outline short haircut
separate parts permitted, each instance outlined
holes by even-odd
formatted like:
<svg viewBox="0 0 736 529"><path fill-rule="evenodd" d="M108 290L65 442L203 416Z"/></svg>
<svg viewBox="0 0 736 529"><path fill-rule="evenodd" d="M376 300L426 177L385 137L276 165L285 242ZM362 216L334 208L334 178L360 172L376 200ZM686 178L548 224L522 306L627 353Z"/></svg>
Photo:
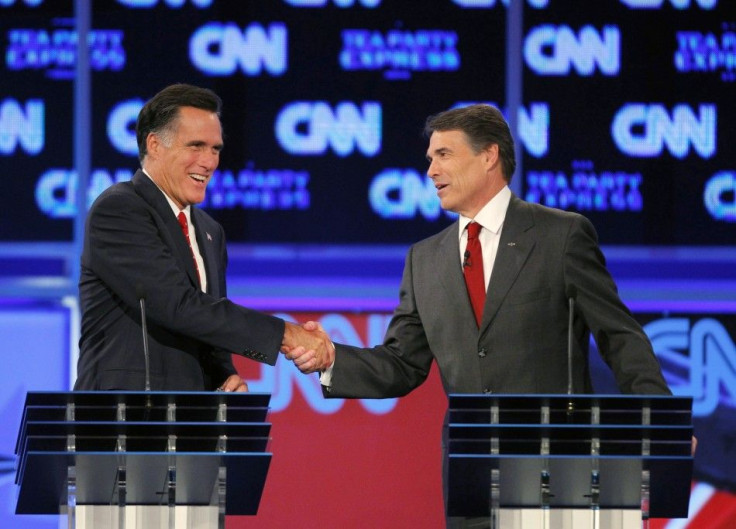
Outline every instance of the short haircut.
<svg viewBox="0 0 736 529"><path fill-rule="evenodd" d="M441 132L445 131L458 130L464 133L471 148L476 154L493 144L498 145L503 175L506 181L510 182L516 168L514 142L508 124L499 110L491 105L483 104L474 104L469 106L451 109L429 117L426 121L424 130L425 136L430 137L435 130Z"/></svg>
<svg viewBox="0 0 736 529"><path fill-rule="evenodd" d="M192 107L212 112L220 116L222 104L221 98L211 90L186 84L173 84L163 89L145 103L138 116L136 124L136 135L140 162L147 156L147 147L146 143L148 135L152 133L160 135L168 140L175 131L180 107Z"/></svg>

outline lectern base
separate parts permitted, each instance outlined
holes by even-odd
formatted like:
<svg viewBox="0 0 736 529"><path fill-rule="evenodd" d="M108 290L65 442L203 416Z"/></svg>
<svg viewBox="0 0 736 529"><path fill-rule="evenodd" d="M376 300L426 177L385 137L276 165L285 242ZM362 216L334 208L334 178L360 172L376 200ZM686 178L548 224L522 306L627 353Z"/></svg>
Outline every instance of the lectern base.
<svg viewBox="0 0 736 529"><path fill-rule="evenodd" d="M627 529L648 527L648 523L642 520L640 511L631 509L622 510L618 509L593 510L589 509L500 509L500 517L499 524L495 529ZM488 527L492 527L489 521Z"/></svg>
<svg viewBox="0 0 736 529"><path fill-rule="evenodd" d="M77 505L74 518L68 525L68 529L225 529L219 525L218 506L178 506L171 508L164 506L130 505L125 507L89 505Z"/></svg>

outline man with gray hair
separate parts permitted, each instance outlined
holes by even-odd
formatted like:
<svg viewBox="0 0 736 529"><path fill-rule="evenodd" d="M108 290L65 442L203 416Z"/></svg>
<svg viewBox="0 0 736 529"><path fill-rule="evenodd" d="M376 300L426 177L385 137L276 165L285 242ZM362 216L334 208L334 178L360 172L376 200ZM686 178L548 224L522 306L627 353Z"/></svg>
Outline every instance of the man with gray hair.
<svg viewBox="0 0 736 529"><path fill-rule="evenodd" d="M437 363L445 393L506 393L565 394L568 386L568 298L575 297L572 392L592 393L588 355L591 332L606 363L611 368L622 393L670 395L648 337L620 299L597 242L596 232L589 220L579 214L528 203L513 195L508 186L515 170L514 143L508 126L499 109L481 104L445 111L426 121L428 175L434 183L442 208L460 214L457 221L439 233L415 244L408 251L397 305L382 345L362 349L336 343L335 363L320 376L326 398L383 398L404 396L424 382L433 362ZM488 527L489 519L471 520L448 518L448 527ZM314 355L301 347L287 353L299 367ZM446 424L443 432L444 482L446 496ZM304 327L317 330L318 324L309 322Z"/></svg>
<svg viewBox="0 0 736 529"><path fill-rule="evenodd" d="M225 270L227 258L224 228L196 205L204 200L207 186L218 164L223 142L220 118L221 100L213 91L181 83L164 88L144 105L137 120L136 131L141 167L130 181L116 184L105 190L90 208L86 224L79 291L82 316L78 373L74 390L247 391L247 386L233 367L231 352L274 366L279 352L301 345L310 350L311 361L301 367L308 372L330 364L335 351L324 332L309 332L298 326L236 304L226 298ZM144 355L141 299L147 308L148 355Z"/></svg>

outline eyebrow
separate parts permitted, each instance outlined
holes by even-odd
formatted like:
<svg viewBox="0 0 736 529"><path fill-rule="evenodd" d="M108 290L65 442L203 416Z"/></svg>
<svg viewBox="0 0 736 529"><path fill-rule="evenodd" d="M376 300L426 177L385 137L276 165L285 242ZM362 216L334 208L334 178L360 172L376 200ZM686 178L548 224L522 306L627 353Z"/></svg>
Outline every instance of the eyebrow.
<svg viewBox="0 0 736 529"><path fill-rule="evenodd" d="M435 149L433 152L434 155L439 155L445 153L451 152L451 149L447 147L442 147ZM426 154L426 158L429 162L430 161L432 160L432 156L428 153Z"/></svg>
<svg viewBox="0 0 736 529"><path fill-rule="evenodd" d="M184 145L194 147L205 146L207 145L205 141L199 140L193 140L188 142ZM221 142L217 144L213 145L213 148L217 150L221 150L225 147L224 146Z"/></svg>

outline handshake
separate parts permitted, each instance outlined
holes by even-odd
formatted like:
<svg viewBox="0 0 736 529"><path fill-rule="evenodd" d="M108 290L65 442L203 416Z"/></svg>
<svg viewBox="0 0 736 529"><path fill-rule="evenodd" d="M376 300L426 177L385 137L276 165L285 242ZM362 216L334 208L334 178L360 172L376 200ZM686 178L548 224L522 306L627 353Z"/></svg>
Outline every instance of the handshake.
<svg viewBox="0 0 736 529"><path fill-rule="evenodd" d="M301 326L286 321L281 347L281 352L285 354L286 358L293 361L295 365L302 373L307 374L325 370L334 363L335 355L335 347L329 337L318 323L310 321Z"/></svg>

